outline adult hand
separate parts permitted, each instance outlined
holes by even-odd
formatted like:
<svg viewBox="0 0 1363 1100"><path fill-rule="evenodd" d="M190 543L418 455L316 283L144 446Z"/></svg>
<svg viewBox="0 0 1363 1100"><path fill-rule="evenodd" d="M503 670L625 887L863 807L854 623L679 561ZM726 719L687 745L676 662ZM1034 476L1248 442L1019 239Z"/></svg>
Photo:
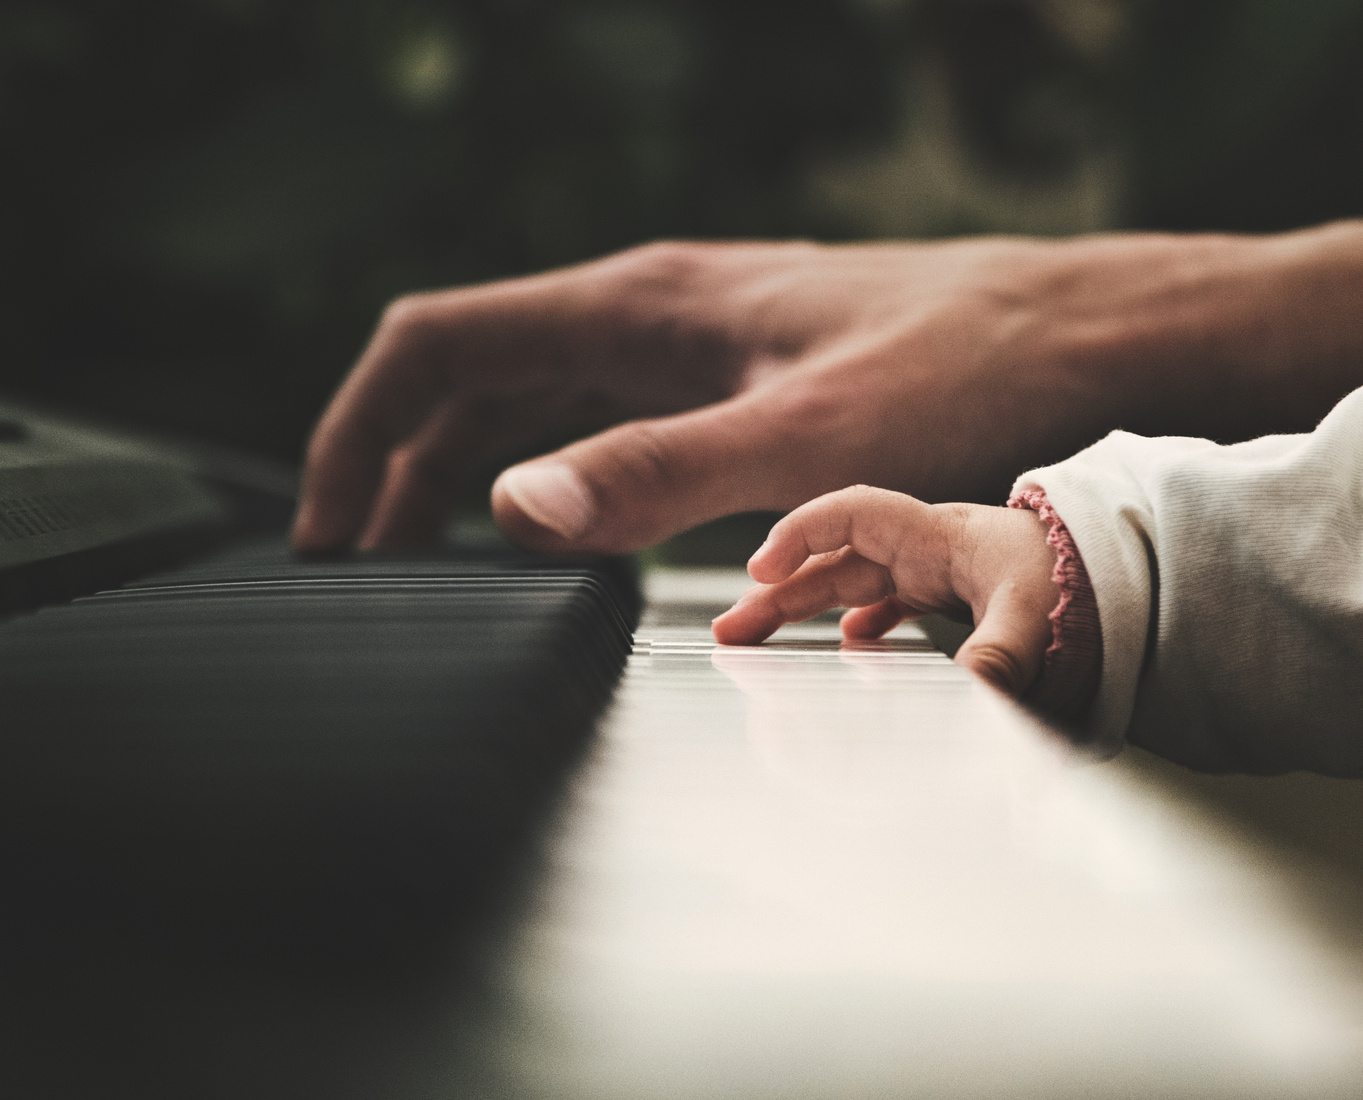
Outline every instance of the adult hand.
<svg viewBox="0 0 1363 1100"><path fill-rule="evenodd" d="M732 645L756 644L785 623L801 621L835 606L850 607L842 621L843 636L853 641L878 638L902 621L933 613L974 621L976 628L956 654L955 661L1011 695L1021 696L1037 679L1053 635L1049 615L1059 602L1060 590L1054 579L1056 553L1047 543L1047 527L1034 511L963 504L928 505L907 495L859 485L814 499L779 521L749 563L750 574L760 583L712 625L717 642Z"/></svg>
<svg viewBox="0 0 1363 1100"><path fill-rule="evenodd" d="M1292 262L1313 261L1309 240L1116 236L1053 242L993 238L920 245L658 244L548 275L402 298L387 311L370 345L326 412L309 447L294 540L300 550L413 543L435 539L462 478L473 468L520 454L564 425L617 426L504 472L492 490L494 518L514 541L540 550L632 551L714 517L741 510L790 509L826 491L861 482L902 490L926 499L999 500L1018 471L1065 456L1113 427L1234 437L1311 422L1348 389L1326 368L1363 361L1348 348L1313 357L1303 349L1315 333L1340 334L1319 312L1355 317L1356 285L1337 278L1323 294L1320 262L1315 261L1316 289L1306 300L1283 291ZM1357 227L1342 253L1357 268Z"/></svg>

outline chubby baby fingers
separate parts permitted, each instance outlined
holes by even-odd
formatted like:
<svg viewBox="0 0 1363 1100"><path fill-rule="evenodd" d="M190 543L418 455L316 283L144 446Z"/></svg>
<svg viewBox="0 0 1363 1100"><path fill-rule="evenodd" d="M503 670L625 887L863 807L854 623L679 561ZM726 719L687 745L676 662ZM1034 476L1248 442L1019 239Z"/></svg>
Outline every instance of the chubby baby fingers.
<svg viewBox="0 0 1363 1100"><path fill-rule="evenodd" d="M753 587L727 612L715 620L712 627L716 640L722 644L735 645L758 644L786 623L802 621L831 608L842 606L862 606L878 603L893 592L893 583L886 569L847 548L838 552L815 557L781 582Z"/></svg>
<svg viewBox="0 0 1363 1100"><path fill-rule="evenodd" d="M939 551L940 529L933 507L908 495L865 485L858 485L823 495L799 507L774 525L767 539L749 561L748 570L755 580L772 585L792 575L807 559L847 547L871 562L892 568L897 559L905 555L922 559L931 548Z"/></svg>
<svg viewBox="0 0 1363 1100"><path fill-rule="evenodd" d="M870 605L850 608L842 617L840 624L844 638L850 642L877 640L907 619L920 617L923 612L892 596Z"/></svg>

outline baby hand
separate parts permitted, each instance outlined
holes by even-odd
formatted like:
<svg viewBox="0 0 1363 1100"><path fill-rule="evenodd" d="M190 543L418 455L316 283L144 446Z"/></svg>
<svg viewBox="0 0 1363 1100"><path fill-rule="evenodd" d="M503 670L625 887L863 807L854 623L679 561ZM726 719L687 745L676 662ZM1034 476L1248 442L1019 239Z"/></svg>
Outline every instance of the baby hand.
<svg viewBox="0 0 1363 1100"><path fill-rule="evenodd" d="M1032 511L962 504L929 505L902 493L856 485L812 500L778 522L748 564L749 572L760 583L713 623L714 637L722 644L757 644L785 623L803 620L835 606L850 606L840 625L847 640L875 640L901 622L930 612L976 623L974 631L955 656L958 663L1009 694L1020 697L1039 676L1053 632L1048 616L1061 595L1053 576L1057 554L1047 543L1047 525Z"/></svg>

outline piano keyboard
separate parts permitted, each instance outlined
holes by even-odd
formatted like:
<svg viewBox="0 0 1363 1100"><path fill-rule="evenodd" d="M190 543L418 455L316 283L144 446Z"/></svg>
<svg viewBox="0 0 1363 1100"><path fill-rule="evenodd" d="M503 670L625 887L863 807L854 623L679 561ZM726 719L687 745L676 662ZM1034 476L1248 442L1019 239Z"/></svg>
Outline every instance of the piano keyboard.
<svg viewBox="0 0 1363 1100"><path fill-rule="evenodd" d="M464 1043L433 1044L422 1071L454 1095L549 1100L740 1097L745 1100L1107 1098L1356 1100L1363 1080L1363 893L1302 854L1258 843L1120 762L1096 763L935 651L917 626L904 624L882 643L843 647L832 621L784 627L763 647L718 647L704 625L749 583L739 570L651 574L634 656L548 837L542 872L526 911L468 1000L476 1026Z"/></svg>
<svg viewBox="0 0 1363 1100"><path fill-rule="evenodd" d="M201 450L181 453L0 408L0 781L0 1093L19 1096L513 1096L526 1099L933 1097L949 1100L1121 1097L1354 1100L1363 1076L1363 892L1302 852L1259 843L1121 761L1097 766L960 670L910 625L882 644L843 648L830 620L786 628L760 649L717 648L707 625L748 583L740 571L655 571L642 621L634 579L620 562L558 562L497 553L297 563L275 539L110 589L215 531L279 532L292 509L288 475ZM102 585L106 591L30 614L12 612ZM137 469L124 497L92 484Z"/></svg>
<svg viewBox="0 0 1363 1100"><path fill-rule="evenodd" d="M409 916L424 909L443 914L473 898L544 804L613 690L630 649L639 601L624 563L552 563L523 556L432 555L424 558L297 562L277 543L267 543L0 624L0 698L4 699L5 736L0 742L0 823L41 862L127 895L228 914L245 905L247 922L317 941L319 920L341 927L352 915L375 925L376 908Z"/></svg>

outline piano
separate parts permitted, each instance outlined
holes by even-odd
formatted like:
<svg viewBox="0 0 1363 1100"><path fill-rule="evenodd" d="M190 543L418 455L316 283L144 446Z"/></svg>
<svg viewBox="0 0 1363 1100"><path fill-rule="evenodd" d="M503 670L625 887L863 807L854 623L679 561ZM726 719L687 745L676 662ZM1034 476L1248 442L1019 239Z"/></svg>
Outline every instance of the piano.
<svg viewBox="0 0 1363 1100"><path fill-rule="evenodd" d="M8 406L0 410L0 714L0 851L7 886L0 949L0 1090L11 1096L685 1098L1358 1097L1363 1071L1363 881L1338 861L1244 829L1173 770L1131 755L1099 762L958 669L919 626L903 626L881 643L844 647L829 617L785 628L761 648L716 647L707 625L748 583L739 569L657 568L638 577L628 562L541 560L471 537L422 556L294 561L281 543L291 504L289 472L203 448L164 445Z"/></svg>

